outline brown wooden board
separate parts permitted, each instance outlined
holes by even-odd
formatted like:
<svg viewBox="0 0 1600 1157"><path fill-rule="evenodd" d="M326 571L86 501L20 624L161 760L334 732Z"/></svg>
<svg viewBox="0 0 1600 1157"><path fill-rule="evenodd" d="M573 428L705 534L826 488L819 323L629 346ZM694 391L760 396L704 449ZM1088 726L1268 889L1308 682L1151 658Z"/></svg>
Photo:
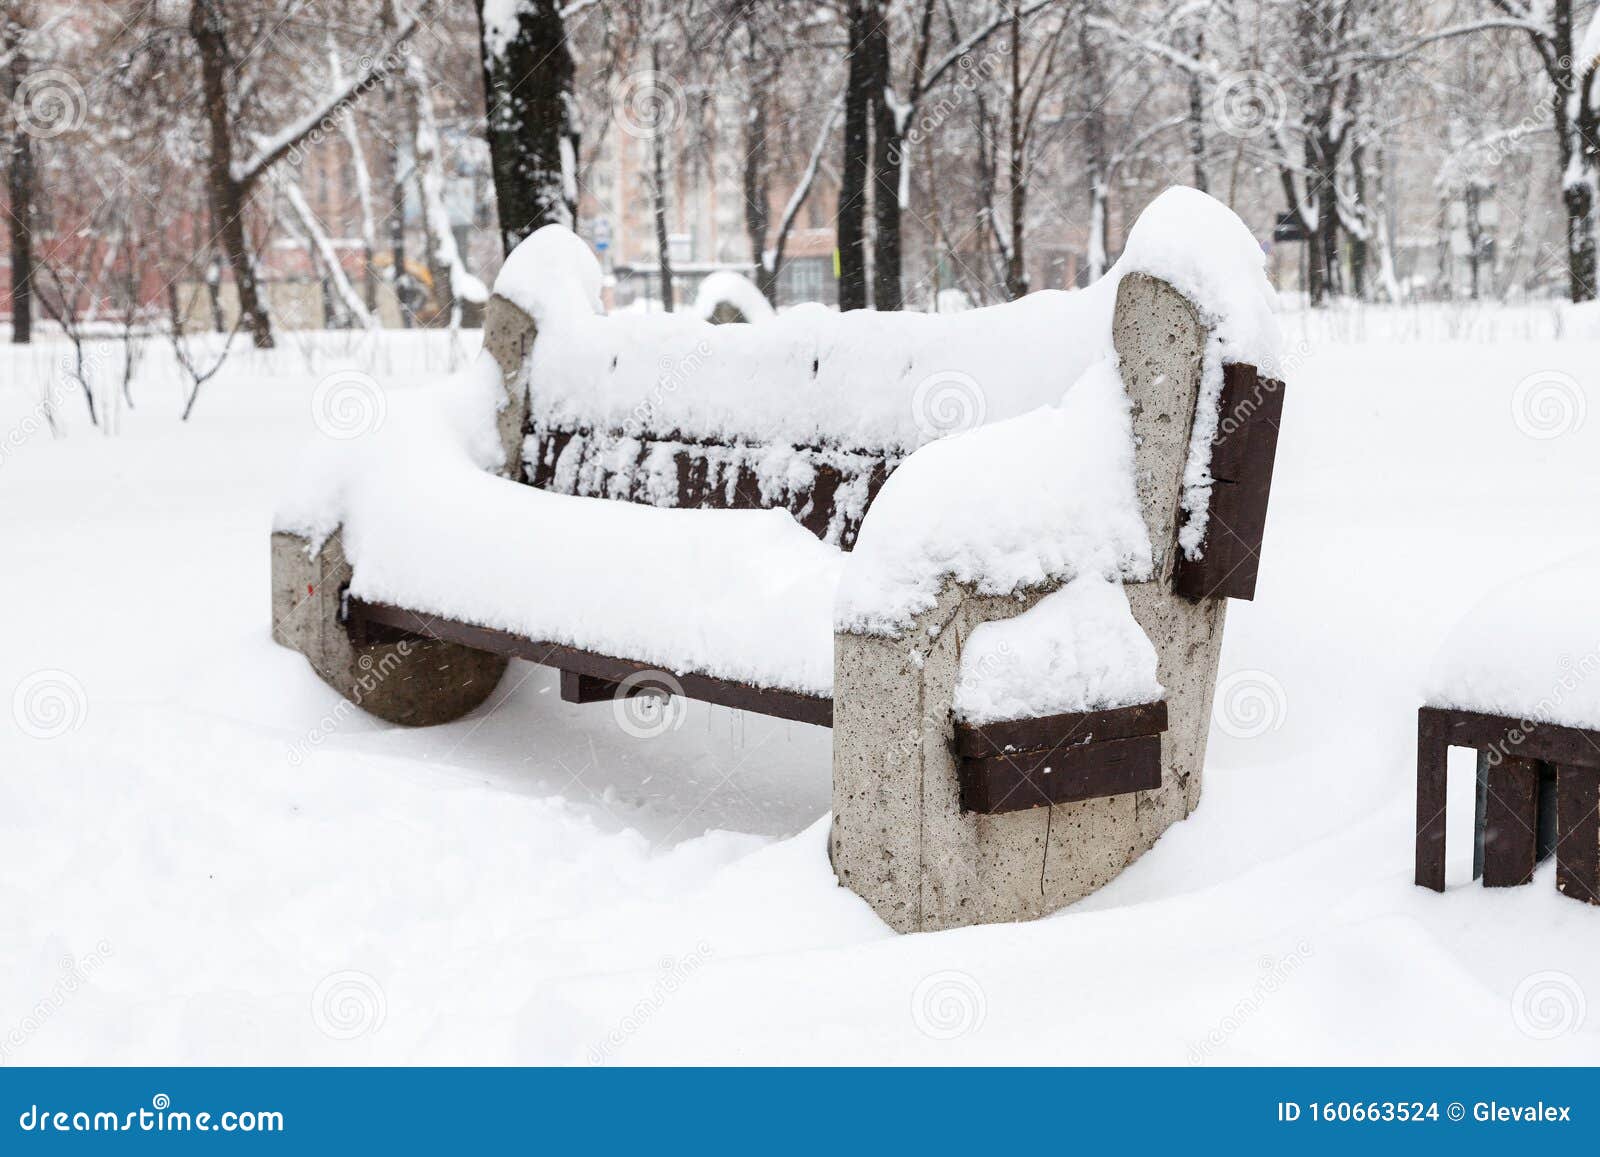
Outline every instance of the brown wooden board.
<svg viewBox="0 0 1600 1157"><path fill-rule="evenodd" d="M526 429L530 449L523 480L537 488L563 493L685 508L740 509L786 508L809 532L826 541L832 532L842 550L852 549L865 511L901 458L899 451L814 445L787 447L811 467L811 482L776 493L766 491L750 464L766 450L761 445L712 439L686 439L676 431L629 434L581 429L551 429L532 424ZM671 453L676 467L676 483L668 493L646 484L645 464L663 449ZM841 509L839 501L842 489L855 497Z"/></svg>
<svg viewBox="0 0 1600 1157"><path fill-rule="evenodd" d="M1416 846L1416 884L1444 891L1447 757L1451 745L1478 750L1481 786L1477 821L1484 847L1475 864L1488 886L1525 883L1549 846L1550 765L1554 765L1557 886L1565 894L1600 905L1600 732L1459 709L1423 707L1418 712Z"/></svg>
<svg viewBox="0 0 1600 1157"><path fill-rule="evenodd" d="M1092 712L1063 714L1024 720L976 725L957 722L955 726L955 744L957 755L965 757L985 757L1006 752L1049 750L1065 745L1160 734L1169 726L1165 700L1152 703Z"/></svg>
<svg viewBox="0 0 1600 1157"><path fill-rule="evenodd" d="M1537 761L1519 757L1506 757L1496 763L1488 759L1482 827L1483 856L1482 880L1485 887L1520 886L1531 882L1537 862L1538 797L1540 765Z"/></svg>
<svg viewBox="0 0 1600 1157"><path fill-rule="evenodd" d="M617 685L639 673L661 672L661 668L647 663L607 656L393 606L350 598L346 605L346 625L353 638L377 628L390 628L417 637L438 639L489 652L520 658L556 668L573 678L584 677ZM832 726L833 699L778 689L762 688L700 674L669 672L675 692L691 699L820 726Z"/></svg>
<svg viewBox="0 0 1600 1157"><path fill-rule="evenodd" d="M1219 429L1212 445L1211 471L1213 482L1202 558L1191 560L1180 555L1174 574L1175 591L1190 598L1254 598L1282 411L1285 383L1260 376L1254 366L1235 363L1224 366L1224 382L1219 405Z"/></svg>
<svg viewBox="0 0 1600 1157"><path fill-rule="evenodd" d="M1415 826L1415 884L1440 892L1445 890L1446 822L1448 741L1447 736L1447 714L1425 706L1419 711L1417 738L1417 796Z"/></svg>
<svg viewBox="0 0 1600 1157"><path fill-rule="evenodd" d="M1563 894L1593 904L1600 903L1600 773L1593 768L1561 765L1557 769L1557 824L1557 887Z"/></svg>
<svg viewBox="0 0 1600 1157"><path fill-rule="evenodd" d="M1420 709L1419 719L1428 718L1440 729L1446 745L1498 751L1502 757L1513 755L1557 764L1600 768L1600 732L1479 712L1444 708L1425 707Z"/></svg>
<svg viewBox="0 0 1600 1157"><path fill-rule="evenodd" d="M962 758L958 764L962 809L982 814L997 814L1158 788L1161 782L1161 742L1159 734L1067 746L1052 752L1010 753L983 758Z"/></svg>

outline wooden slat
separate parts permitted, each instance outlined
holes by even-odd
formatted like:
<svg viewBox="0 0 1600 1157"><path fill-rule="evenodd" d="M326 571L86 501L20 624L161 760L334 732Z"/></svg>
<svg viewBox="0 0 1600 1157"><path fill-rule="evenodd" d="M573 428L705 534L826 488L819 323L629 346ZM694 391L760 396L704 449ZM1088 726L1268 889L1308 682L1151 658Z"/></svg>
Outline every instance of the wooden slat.
<svg viewBox="0 0 1600 1157"><path fill-rule="evenodd" d="M1448 745L1498 751L1504 756L1511 755L1557 764L1600 768L1600 732L1546 723L1540 723L1485 713L1445 708L1423 707L1420 713L1436 721Z"/></svg>
<svg viewBox="0 0 1600 1157"><path fill-rule="evenodd" d="M1557 765L1558 814L1557 887L1563 894L1592 903L1600 903L1600 773L1590 767Z"/></svg>
<svg viewBox="0 0 1600 1157"><path fill-rule="evenodd" d="M601 681L620 683L632 675L661 670L658 666L530 639L512 633L353 598L347 601L347 627L354 635L384 626L415 636L438 639L497 654L509 655ZM832 726L833 699L779 689L763 688L695 673L671 673L685 697L714 704L820 726Z"/></svg>
<svg viewBox="0 0 1600 1157"><path fill-rule="evenodd" d="M1161 742L1159 734L1069 746L1050 753L1033 752L960 759L958 766L963 810L985 814L997 814L1158 788L1161 782Z"/></svg>
<svg viewBox="0 0 1600 1157"><path fill-rule="evenodd" d="M1174 575L1176 592L1192 598L1230 597L1246 600L1253 599L1263 540L1285 389L1283 382L1260 376L1254 366L1242 364L1224 365L1224 381L1219 410L1219 432L1212 446L1211 474L1214 480L1202 558L1193 561L1180 556Z"/></svg>
<svg viewBox="0 0 1600 1157"><path fill-rule="evenodd" d="M1540 766L1537 761L1514 756L1488 761L1482 827L1483 854L1482 879L1485 887L1520 886L1531 882L1538 859L1537 837Z"/></svg>
<svg viewBox="0 0 1600 1157"><path fill-rule="evenodd" d="M1091 712L1062 714L1031 719L976 725L957 722L955 726L955 744L957 755L965 757L985 757L1005 752L1047 750L1073 744L1159 734L1168 728L1166 701Z"/></svg>
<svg viewBox="0 0 1600 1157"><path fill-rule="evenodd" d="M1446 740L1446 716L1432 708L1421 708L1418 717L1417 748L1417 800L1416 807L1415 884L1443 893L1445 886L1447 771L1448 744Z"/></svg>

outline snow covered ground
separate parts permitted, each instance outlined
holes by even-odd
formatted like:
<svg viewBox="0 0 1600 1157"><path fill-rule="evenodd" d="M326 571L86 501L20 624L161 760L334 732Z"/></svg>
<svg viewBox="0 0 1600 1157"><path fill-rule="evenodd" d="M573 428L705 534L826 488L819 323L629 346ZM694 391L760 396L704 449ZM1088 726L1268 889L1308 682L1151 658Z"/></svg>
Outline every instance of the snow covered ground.
<svg viewBox="0 0 1600 1157"><path fill-rule="evenodd" d="M1529 888L1489 892L1470 884L1471 754L1452 760L1451 889L1441 897L1411 886L1414 714L1422 675L1453 620L1495 581L1594 545L1600 450L1600 334L1546 306L1512 310L1393 310L1286 319L1290 386L1258 602L1231 606L1202 807L1104 891L1044 922L896 937L831 876L825 854L829 734L692 703L647 738L618 726L608 705L562 705L551 672L516 663L489 707L447 728L402 732L349 711L268 634L267 533L275 489L299 442L318 427L373 420L386 396L443 371L451 355L444 334L387 334L377 350L342 336L293 339L269 357L238 350L184 425L166 351L152 346L117 437L99 436L69 398L60 441L41 431L35 403L66 351L49 342L0 362L0 908L0 1059L7 1063L805 1062L1564 1063L1600 1061L1600 913L1557 895L1548 863ZM346 403L331 420L331 380Z"/></svg>

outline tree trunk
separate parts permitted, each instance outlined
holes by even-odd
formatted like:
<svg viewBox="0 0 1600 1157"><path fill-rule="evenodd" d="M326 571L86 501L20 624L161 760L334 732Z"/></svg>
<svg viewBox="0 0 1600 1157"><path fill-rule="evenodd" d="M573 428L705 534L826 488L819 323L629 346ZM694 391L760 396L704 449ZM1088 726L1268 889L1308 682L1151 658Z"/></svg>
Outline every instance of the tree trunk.
<svg viewBox="0 0 1600 1157"><path fill-rule="evenodd" d="M1203 82L1198 72L1190 71L1187 78L1189 147L1193 171L1193 182L1196 189L1205 192L1209 190L1209 184L1206 157L1206 137L1205 132L1206 112ZM1194 44L1194 55L1196 59L1204 59L1204 32L1196 33Z"/></svg>
<svg viewBox="0 0 1600 1157"><path fill-rule="evenodd" d="M1108 167L1104 108L1106 96L1101 64L1085 26L1080 27L1080 46L1089 82L1086 91L1091 104L1085 116L1085 140L1087 152L1087 177L1089 201L1089 233L1087 241L1087 277L1091 284L1103 275L1108 264L1107 245L1107 231Z"/></svg>
<svg viewBox="0 0 1600 1157"><path fill-rule="evenodd" d="M1368 210L1363 144L1358 140L1351 147L1352 192L1355 203L1353 207L1358 225L1369 230L1372 217ZM1367 267L1369 250L1366 237L1351 230L1350 235L1350 267L1352 292L1357 299L1364 301L1370 300L1367 275Z"/></svg>
<svg viewBox="0 0 1600 1157"><path fill-rule="evenodd" d="M31 343L33 275L31 212L34 176L30 135L21 127L21 119L16 110L16 95L27 70L26 52L21 43L24 30L8 19L5 24L5 36L0 39L0 51L13 50L14 54L7 71L7 99L13 112L9 162L8 189L10 202L9 233L11 260L12 339L15 344Z"/></svg>
<svg viewBox="0 0 1600 1157"><path fill-rule="evenodd" d="M508 253L527 235L549 223L575 227L578 134L573 114L574 61L568 48L559 0L524 0L511 8L512 22L502 28L484 23L484 0L477 0L487 112L487 126L503 249Z"/></svg>
<svg viewBox="0 0 1600 1157"><path fill-rule="evenodd" d="M763 75L750 95L751 105L747 115L744 148L743 186L746 232L755 269L756 285L768 302L776 306L776 262L770 269L765 257L770 218L767 131L767 99L766 79Z"/></svg>
<svg viewBox="0 0 1600 1157"><path fill-rule="evenodd" d="M665 157L666 145L664 127L658 117L651 127L650 139L651 155L651 177L654 223L658 252L658 263L661 300L665 312L673 312L675 305L673 274L669 237ZM651 68L659 74L659 43L651 44Z"/></svg>
<svg viewBox="0 0 1600 1157"><path fill-rule="evenodd" d="M851 0L848 21L848 74L845 103L843 141L837 227L837 243L839 258L839 306L841 311L865 308L868 300L865 217L870 147L870 117L873 104L867 31L875 5L872 0Z"/></svg>
<svg viewBox="0 0 1600 1157"><path fill-rule="evenodd" d="M881 2L871 5L867 39L868 84L872 99L872 137L871 160L874 243L872 278L874 308L884 312L902 309L900 184L902 148L896 114L886 95L892 80L887 8Z"/></svg>
<svg viewBox="0 0 1600 1157"><path fill-rule="evenodd" d="M1008 129L1008 168L1010 241L1005 278L1007 297L1013 301L1027 294L1029 286L1025 256L1026 177L1024 167L1022 128L1022 92L1020 28L1017 0L1010 2L1010 79Z"/></svg>
<svg viewBox="0 0 1600 1157"><path fill-rule="evenodd" d="M222 250L234 275L242 320L258 349L271 349L274 344L270 321L259 294L254 261L247 244L244 216L248 192L232 177L233 143L226 81L230 68L224 30L224 18L214 0L194 0L190 15L190 33L197 46L201 62L202 82L210 133L210 146L207 157L207 190Z"/></svg>

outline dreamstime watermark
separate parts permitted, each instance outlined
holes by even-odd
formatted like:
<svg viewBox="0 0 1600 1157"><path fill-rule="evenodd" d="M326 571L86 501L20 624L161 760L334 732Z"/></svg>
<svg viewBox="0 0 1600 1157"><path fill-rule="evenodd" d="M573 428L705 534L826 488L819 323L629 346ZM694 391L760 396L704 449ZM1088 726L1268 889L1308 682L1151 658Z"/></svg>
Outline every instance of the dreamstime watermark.
<svg viewBox="0 0 1600 1157"><path fill-rule="evenodd" d="M668 398L692 380L693 375L704 365L711 355L711 347L707 340L701 339L690 351L677 357L663 356L658 363L658 372L650 393L636 404L623 425L622 436L628 438L638 438L652 431L653 418ZM617 369L618 361L614 357L612 369Z"/></svg>
<svg viewBox="0 0 1600 1157"><path fill-rule="evenodd" d="M372 375L360 370L344 369L328 374L318 382L312 397L312 416L317 429L327 436L337 440L349 440L375 433L382 428L387 415L386 393Z"/></svg>
<svg viewBox="0 0 1600 1157"><path fill-rule="evenodd" d="M612 697L613 716L618 728L637 739L650 739L681 728L687 713L687 706L681 682L671 673L658 670L646 670L632 673L617 684Z"/></svg>
<svg viewBox="0 0 1600 1157"><path fill-rule="evenodd" d="M358 970L341 970L328 975L317 986L311 997L310 1010L313 1022L324 1035L337 1040L348 1040L378 1033L388 1016L386 996L379 982L369 974Z"/></svg>
<svg viewBox="0 0 1600 1157"><path fill-rule="evenodd" d="M923 1035L935 1040L955 1040L980 1031L987 1017L987 997L977 978L958 970L944 970L925 976L915 987L911 995L910 1010L912 1022Z"/></svg>
<svg viewBox="0 0 1600 1157"><path fill-rule="evenodd" d="M81 128L87 118L88 100L85 91L75 76L62 69L46 69L27 74L19 84L13 99L16 126L23 133L39 139L50 139Z"/></svg>
<svg viewBox="0 0 1600 1157"><path fill-rule="evenodd" d="M1518 718L1502 740L1497 740L1482 751L1489 767L1498 767L1503 760L1511 756L1541 726L1554 722L1566 702L1584 684L1600 672L1600 642L1575 660L1569 653L1560 655L1557 661L1561 671L1550 686L1550 690L1524 715Z"/></svg>
<svg viewBox="0 0 1600 1157"><path fill-rule="evenodd" d="M634 72L625 78L613 104L615 118L622 131L635 138L650 139L659 134L670 133L684 115L686 108L684 91L678 81L666 72L646 69Z"/></svg>
<svg viewBox="0 0 1600 1157"><path fill-rule="evenodd" d="M1217 685L1213 707L1213 720L1224 733L1236 739L1252 739L1279 729L1285 721L1288 707L1286 693L1281 683L1270 673L1257 669L1246 669L1229 674Z"/></svg>
<svg viewBox="0 0 1600 1157"><path fill-rule="evenodd" d="M1269 396L1283 389L1284 381L1257 374L1252 389L1247 396L1235 399L1227 412L1221 415L1213 442L1221 441L1248 424L1253 416L1264 406ZM1308 339L1303 338L1282 358L1277 372L1288 378L1310 354L1312 346Z"/></svg>
<svg viewBox="0 0 1600 1157"><path fill-rule="evenodd" d="M399 668L412 651L412 641L402 640L383 650L376 660L371 654L361 654L356 661L357 672L346 695L299 740L291 747L288 758L291 766L300 766L318 746L330 737L353 715L359 710L363 701Z"/></svg>
<svg viewBox="0 0 1600 1157"><path fill-rule="evenodd" d="M0 1042L0 1064L6 1063L17 1050L25 1046L72 997L88 985L93 975L114 952L109 941L100 940L92 951L81 956L64 956L60 963L60 974L47 995L34 1004L19 1020L9 1026Z"/></svg>
<svg viewBox="0 0 1600 1157"><path fill-rule="evenodd" d="M987 413L987 397L975 378L961 371L943 370L927 376L914 387L911 403L913 418L920 431L930 439L967 431L982 425Z"/></svg>
<svg viewBox="0 0 1600 1157"><path fill-rule="evenodd" d="M1212 101L1212 116L1218 127L1227 134L1242 139L1253 139L1282 129L1287 117L1288 103L1284 88L1272 77L1259 69L1228 74L1218 82Z"/></svg>
<svg viewBox="0 0 1600 1157"><path fill-rule="evenodd" d="M1264 955L1258 961L1260 974L1244 997L1208 1031L1204 1038L1189 1045L1188 1062L1192 1065L1199 1065L1210 1059L1240 1028L1259 1012L1269 998L1283 988L1290 978L1315 952L1307 940L1300 940L1292 951L1278 956Z"/></svg>
<svg viewBox="0 0 1600 1157"><path fill-rule="evenodd" d="M1567 973L1552 970L1530 974L1519 983L1511 998L1510 1009L1513 1022L1524 1035L1536 1040L1550 1040L1572 1033L1581 1028L1586 1018L1587 1007L1585 993L1576 979Z"/></svg>
<svg viewBox="0 0 1600 1157"><path fill-rule="evenodd" d="M1005 39L990 39L980 54L965 53L957 59L954 77L949 84L940 86L938 98L920 106L914 119L904 130L899 140L894 142L889 150L892 163L901 164L907 151L928 139L953 117L982 85L993 78L1010 52L1010 45Z"/></svg>
<svg viewBox="0 0 1600 1157"><path fill-rule="evenodd" d="M601 1041L589 1048L587 1059L591 1065L603 1065L631 1038L642 1029L714 954L712 946L701 940L692 951L680 957L664 956L659 963L659 973L647 994L634 1004L631 1010L622 1016Z"/></svg>
<svg viewBox="0 0 1600 1157"><path fill-rule="evenodd" d="M43 740L54 739L78 730L85 720L88 712L88 698L82 683L71 673L57 669L44 669L26 676L15 688L12 699L13 719L23 732L33 738Z"/></svg>
<svg viewBox="0 0 1600 1157"><path fill-rule="evenodd" d="M309 133L289 148L284 157L291 168L299 167L308 155L333 134L341 131L342 122L353 110L356 104L366 93L384 83L386 76L408 66L412 49L411 41L405 40L393 47L379 59L369 55L362 55L357 63L361 78L347 94L321 117Z"/></svg>
<svg viewBox="0 0 1600 1157"><path fill-rule="evenodd" d="M1521 433L1536 440L1551 440L1577 431L1583 426L1587 413L1587 398L1581 386L1573 375L1558 370L1540 370L1520 380L1512 393L1511 408L1513 420Z"/></svg>

